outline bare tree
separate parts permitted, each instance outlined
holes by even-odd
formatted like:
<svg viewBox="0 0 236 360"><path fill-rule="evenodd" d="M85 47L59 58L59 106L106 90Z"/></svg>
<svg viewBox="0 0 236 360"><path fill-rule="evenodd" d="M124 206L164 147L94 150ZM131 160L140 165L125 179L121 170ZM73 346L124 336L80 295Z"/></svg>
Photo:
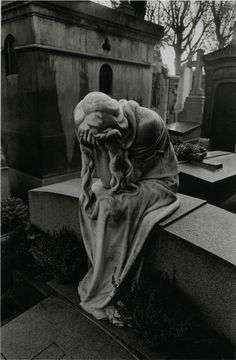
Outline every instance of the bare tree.
<svg viewBox="0 0 236 360"><path fill-rule="evenodd" d="M231 0L226 1L210 1L210 11L212 16L212 20L211 25L208 29L207 35L210 40L210 46L211 50L215 50L219 48L222 48L229 44L232 37L233 31L234 22L236 19L236 2Z"/></svg>
<svg viewBox="0 0 236 360"><path fill-rule="evenodd" d="M176 75L180 73L181 63L192 58L196 51L202 44L204 40L204 35L208 27L210 27L211 21L209 14L208 16L209 1L182 1L184 0L176 1L169 1L149 0L147 7L146 16L147 20L163 25L165 29L165 34L163 40L164 45L172 46L175 52L175 67ZM202 22L203 14L208 21Z"/></svg>

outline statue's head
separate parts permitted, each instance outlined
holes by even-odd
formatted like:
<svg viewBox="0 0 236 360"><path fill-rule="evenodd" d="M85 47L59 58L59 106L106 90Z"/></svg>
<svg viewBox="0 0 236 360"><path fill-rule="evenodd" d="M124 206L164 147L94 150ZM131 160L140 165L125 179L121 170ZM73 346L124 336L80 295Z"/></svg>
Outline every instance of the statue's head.
<svg viewBox="0 0 236 360"><path fill-rule="evenodd" d="M134 140L136 135L136 130L135 107L139 107L137 103L133 101L129 102L125 100L117 101L102 93L98 92L92 92L86 96L83 100L79 102L74 111L74 115L76 131L77 136L81 146L82 158L82 184L84 196L87 197L87 206L92 195L91 188L91 182L95 165L99 168L98 164L100 155L107 153L107 177L109 182L108 186L112 192L118 192L133 186L133 167L128 156L128 151ZM103 183L107 180L100 176ZM104 165L100 162L100 168Z"/></svg>
<svg viewBox="0 0 236 360"><path fill-rule="evenodd" d="M109 147L109 144L118 148L126 149L134 142L136 125L134 115L130 107L131 106L135 107L139 105L135 102L130 102L129 107L126 100L117 101L111 98L106 94L98 92L91 92L83 100L79 102L75 109L74 114L77 137L81 144L89 146L94 146L103 144Z"/></svg>
<svg viewBox="0 0 236 360"><path fill-rule="evenodd" d="M95 166L103 172L97 173L105 187L109 188L112 193L125 191L135 187L137 182L148 167L152 167L158 156L162 156L166 143L168 146L168 135L162 120L156 113L146 108L140 107L137 102L124 100L117 101L111 98L107 95L99 92L92 92L85 96L83 100L79 102L75 109L74 113L76 132L81 147L82 159L82 171L81 175L82 179L83 192L87 200L87 205L92 195L91 186L93 173ZM103 166L107 161L107 165L104 171Z"/></svg>

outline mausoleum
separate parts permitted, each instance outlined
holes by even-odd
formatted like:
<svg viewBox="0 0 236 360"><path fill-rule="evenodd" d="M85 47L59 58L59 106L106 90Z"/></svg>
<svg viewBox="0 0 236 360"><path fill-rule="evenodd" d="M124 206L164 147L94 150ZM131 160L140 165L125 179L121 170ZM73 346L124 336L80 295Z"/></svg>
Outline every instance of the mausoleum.
<svg viewBox="0 0 236 360"><path fill-rule="evenodd" d="M133 99L145 106L151 106L152 71L153 49L163 35L163 28L118 10L114 10L89 1L3 1L2 6L2 106L2 147L9 169L12 194L25 196L28 189L77 177L80 175L81 163L79 148L75 138L72 109L90 91L102 91L117 99Z"/></svg>

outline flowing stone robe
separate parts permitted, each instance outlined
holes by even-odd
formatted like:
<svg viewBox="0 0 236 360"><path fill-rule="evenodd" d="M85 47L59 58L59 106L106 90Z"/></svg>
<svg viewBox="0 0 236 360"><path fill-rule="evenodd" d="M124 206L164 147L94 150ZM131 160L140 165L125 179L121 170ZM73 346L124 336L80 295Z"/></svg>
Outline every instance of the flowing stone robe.
<svg viewBox="0 0 236 360"><path fill-rule="evenodd" d="M154 225L177 209L179 205L179 200L177 196L178 182L178 171L177 162L173 148L170 142L168 133L162 120L155 112L138 106L135 113L137 126L135 140L129 149L129 158L134 168L135 188L118 193L111 193L109 188L105 188L100 178L92 186L93 198L90 204L90 214L85 208L85 198L81 195L80 202L80 211L79 216L82 235L87 254L91 263L91 267L83 280L79 283L78 290L81 301L80 305L83 309L92 314L98 319L108 319L115 324L119 321L112 305L112 300L117 290L113 284L119 285L128 273L135 260L140 253L149 233ZM155 141L147 141L150 136L150 130L145 140L145 128L148 123L148 118L151 119L151 135ZM146 124L142 120L146 118Z"/></svg>

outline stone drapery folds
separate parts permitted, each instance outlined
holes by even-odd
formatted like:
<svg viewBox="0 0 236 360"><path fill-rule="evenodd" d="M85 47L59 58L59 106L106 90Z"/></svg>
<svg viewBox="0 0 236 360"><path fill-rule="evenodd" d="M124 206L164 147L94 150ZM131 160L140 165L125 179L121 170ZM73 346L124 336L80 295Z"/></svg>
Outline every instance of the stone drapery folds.
<svg viewBox="0 0 236 360"><path fill-rule="evenodd" d="M76 132L80 145L82 156L82 170L81 175L83 192L80 198L80 225L84 243L89 258L92 265L85 277L79 284L78 288L82 308L92 314L98 319L108 319L115 323L117 319L112 303L115 292L113 281L119 284L123 281L141 250L150 231L154 225L177 209L180 203L177 196L178 184L178 170L177 161L164 124L159 115L133 101L122 100L117 101L102 93L94 92L87 95L76 107L74 113ZM93 177L95 173L98 180L94 182Z"/></svg>

